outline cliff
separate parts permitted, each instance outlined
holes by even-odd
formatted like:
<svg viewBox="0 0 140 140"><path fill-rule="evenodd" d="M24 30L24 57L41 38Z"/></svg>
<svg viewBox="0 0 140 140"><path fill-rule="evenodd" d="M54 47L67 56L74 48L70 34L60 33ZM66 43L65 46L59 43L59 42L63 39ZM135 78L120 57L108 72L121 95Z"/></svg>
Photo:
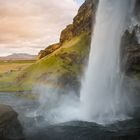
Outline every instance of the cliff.
<svg viewBox="0 0 140 140"><path fill-rule="evenodd" d="M68 40L70 40L74 37L79 35L84 32L86 32L90 34L91 34L92 24L93 24L92 21L94 21L95 17L97 2L94 0L86 0L84 4L82 5L78 11L78 14L74 17L73 22L74 23L69 25L61 32L60 41L62 43Z"/></svg>
<svg viewBox="0 0 140 140"><path fill-rule="evenodd" d="M49 46L45 49L40 51L37 62L25 70L18 76L16 80L21 91L25 90L29 90L37 83L45 84L58 87L64 89L68 90L69 88L75 90L77 90L80 85L80 81L79 80L83 71L89 53L91 38L92 26L92 22L95 22L95 15L97 7L98 1L96 0L86 0L83 4L78 11L77 15L73 18L73 23L67 26L61 33L59 42L55 44L53 44Z"/></svg>
<svg viewBox="0 0 140 140"><path fill-rule="evenodd" d="M136 0L136 4L134 14L138 21L139 20L140 22L140 1L138 0Z"/></svg>
<svg viewBox="0 0 140 140"><path fill-rule="evenodd" d="M88 34L91 34L92 28L92 21L96 21L93 19L95 19L95 15L97 3L97 0L86 0L83 5L82 5L78 11L78 14L74 17L73 22L73 23L68 25L61 33L60 38L60 42L55 44L53 44L49 46L44 50L42 50L39 52L38 59L40 59L50 54L58 49L67 41L69 41L75 37L80 35L85 32Z"/></svg>
<svg viewBox="0 0 140 140"><path fill-rule="evenodd" d="M122 63L123 71L125 71L126 75L130 77L137 78L135 79L140 79L140 46L139 37L140 31L140 27L139 25L135 25L137 26L134 26L132 32L128 32L130 31L126 30L122 38L122 53L121 51L122 57Z"/></svg>
<svg viewBox="0 0 140 140"><path fill-rule="evenodd" d="M73 23L67 26L61 33L60 38L60 42L56 44L51 45L44 50L41 51L38 56L38 61L34 64L22 72L17 78L18 87L21 87L21 90L29 90L37 83L45 84L57 87L68 90L69 88L75 90L79 89L81 75L83 75L83 71L89 54L92 28L92 25L95 21L95 15L97 7L98 0L86 0L79 10L77 15L73 18ZM132 32L126 30L122 38L121 49L121 59L122 69L126 74L128 76L133 78L140 79L140 45L138 39L139 26L133 26ZM140 7L139 0L137 1L134 13L136 19L139 20L139 11ZM124 64L125 61L125 66Z"/></svg>
<svg viewBox="0 0 140 140"><path fill-rule="evenodd" d="M98 2L98 0L86 0L83 5L82 5L78 11L78 14L74 17L73 22L73 23L67 26L61 33L60 38L60 42L56 44L51 45L44 50L40 51L38 58L40 59L52 53L61 47L67 41L69 41L75 37L78 36L84 32L85 32L90 35L91 35L92 27L92 21L95 22L95 17L96 9ZM140 47L139 43L137 39L137 32L140 32L139 26L135 26L131 34L127 29L123 36L122 43L122 51L123 55L122 62L122 64L124 60L127 57L125 68L127 75L130 75L130 73L139 73L140 65ZM137 0L135 8L134 13L136 19L139 20L140 12L140 4L139 0Z"/></svg>

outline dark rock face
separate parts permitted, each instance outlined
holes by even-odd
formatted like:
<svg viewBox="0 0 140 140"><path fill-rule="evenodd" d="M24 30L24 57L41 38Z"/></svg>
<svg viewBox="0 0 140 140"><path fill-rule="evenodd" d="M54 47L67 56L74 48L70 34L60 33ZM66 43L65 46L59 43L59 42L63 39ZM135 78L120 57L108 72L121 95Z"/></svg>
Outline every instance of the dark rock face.
<svg viewBox="0 0 140 140"><path fill-rule="evenodd" d="M124 70L126 74L130 76L136 74L140 74L140 45L137 38L137 33L140 32L140 26L136 25L138 26L135 26L131 34L128 30L124 33L122 40L122 50L121 54L122 58L123 72ZM125 62L125 66L124 64Z"/></svg>
<svg viewBox="0 0 140 140"><path fill-rule="evenodd" d="M70 40L74 37L79 35L83 32L91 33L92 29L92 23L93 25L92 21L96 21L93 19L95 19L95 15L97 4L97 2L93 0L86 0L84 4L82 5L78 11L78 14L74 17L73 22L74 23L69 25L61 32L60 41L62 43L68 40Z"/></svg>
<svg viewBox="0 0 140 140"><path fill-rule="evenodd" d="M136 4L134 14L136 16L137 20L139 20L140 22L140 1L138 0L136 2Z"/></svg>
<svg viewBox="0 0 140 140"><path fill-rule="evenodd" d="M18 116L16 112L9 106L5 105L0 105L0 140L24 140L22 129L22 128L19 121L18 122L17 116Z"/></svg>

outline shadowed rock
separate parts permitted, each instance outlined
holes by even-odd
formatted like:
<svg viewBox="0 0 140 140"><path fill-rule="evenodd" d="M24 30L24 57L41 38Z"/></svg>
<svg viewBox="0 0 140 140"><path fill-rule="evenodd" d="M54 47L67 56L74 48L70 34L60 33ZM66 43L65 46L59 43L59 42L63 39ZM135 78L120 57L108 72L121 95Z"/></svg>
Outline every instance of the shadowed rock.
<svg viewBox="0 0 140 140"><path fill-rule="evenodd" d="M4 105L0 105L0 140L24 140L22 129L21 125L17 117L18 117L18 115L10 106Z"/></svg>

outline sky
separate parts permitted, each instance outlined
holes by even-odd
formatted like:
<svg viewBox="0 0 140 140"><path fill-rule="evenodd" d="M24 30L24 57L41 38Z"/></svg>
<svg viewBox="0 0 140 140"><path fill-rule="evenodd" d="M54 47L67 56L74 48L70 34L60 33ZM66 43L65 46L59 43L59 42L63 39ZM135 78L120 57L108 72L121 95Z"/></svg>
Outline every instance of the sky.
<svg viewBox="0 0 140 140"><path fill-rule="evenodd" d="M45 48L49 45L53 43L55 43L59 41L60 32L69 24L73 22L72 21L73 17L77 14L78 9L80 6L84 1L85 0L30 0L0 0L0 56L4 56L9 55L13 53L22 53L37 54L40 50Z"/></svg>

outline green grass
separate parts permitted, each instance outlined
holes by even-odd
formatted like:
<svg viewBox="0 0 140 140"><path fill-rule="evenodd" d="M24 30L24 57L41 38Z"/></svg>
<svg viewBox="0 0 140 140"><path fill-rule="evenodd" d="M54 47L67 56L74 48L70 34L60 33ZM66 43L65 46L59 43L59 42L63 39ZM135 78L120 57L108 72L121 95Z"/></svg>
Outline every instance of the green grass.
<svg viewBox="0 0 140 140"><path fill-rule="evenodd" d="M75 76L81 73L82 68L84 64L82 61L86 58L89 50L90 43L90 39L89 35L83 33L82 35L74 38L70 41L64 43L62 47L53 53L49 55L38 61L23 71L18 78L20 79L20 85L24 91L25 90L28 89L28 90L32 88L33 85L37 83L50 84L54 84L54 86L58 86L58 83L55 82L61 77L66 74L70 74Z"/></svg>
<svg viewBox="0 0 140 140"><path fill-rule="evenodd" d="M18 83L17 78L20 75L21 71L22 71L34 63L36 61L30 60L15 60L13 61L0 61L0 92L11 92L20 91L21 89L21 88Z"/></svg>
<svg viewBox="0 0 140 140"><path fill-rule="evenodd" d="M83 33L83 34L79 36L74 38L70 41L65 42L62 46L62 47L57 50L51 54L37 61L10 61L6 62L0 61L0 66L4 66L6 68L2 71L0 71L0 91L10 92L23 91L28 91L32 90L32 87L37 83L50 84L54 86L61 86L57 80L58 80L63 77L67 77L67 75L70 75L74 77L74 78L81 73L82 68L84 64L83 60L84 60L88 53L90 44L90 36L85 33Z"/></svg>
<svg viewBox="0 0 140 140"><path fill-rule="evenodd" d="M90 35L84 33L74 38L70 41L65 42L59 49L38 61L25 61L27 60L19 61L7 61L9 62L0 61L0 91L10 92L23 91L31 91L34 85L38 84L47 84L53 86L60 87L67 84L67 82L70 83L70 81L72 79L76 84L75 84L77 87L77 78L79 75L80 77L82 73L85 65L85 61L88 57L90 46ZM139 73L140 67L135 66L136 71L133 74L133 78L138 79L140 80L140 75ZM16 94L19 96L25 97L33 99L36 98L30 94ZM60 79L65 79L62 84ZM68 78L71 77L70 79Z"/></svg>

